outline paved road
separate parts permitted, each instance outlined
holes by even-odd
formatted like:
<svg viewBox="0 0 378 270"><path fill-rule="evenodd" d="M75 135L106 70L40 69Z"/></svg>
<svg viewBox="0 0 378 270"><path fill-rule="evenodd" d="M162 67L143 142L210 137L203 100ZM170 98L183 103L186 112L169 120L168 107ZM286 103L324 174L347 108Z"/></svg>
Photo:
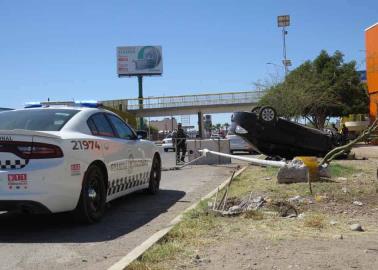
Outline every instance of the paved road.
<svg viewBox="0 0 378 270"><path fill-rule="evenodd" d="M176 215L213 189L229 176L235 165L227 166L197 166L189 167L179 171L168 171L163 173L161 186L162 190L158 195L152 196L142 193L133 194L117 200L110 204L105 217L101 223L88 226L84 226L73 223L70 216L66 214L43 216L28 216L13 214L0 214L0 269L26 269L30 270L37 269L106 269L154 233L162 228L173 219ZM174 163L174 153L163 153L163 167L171 167Z"/></svg>

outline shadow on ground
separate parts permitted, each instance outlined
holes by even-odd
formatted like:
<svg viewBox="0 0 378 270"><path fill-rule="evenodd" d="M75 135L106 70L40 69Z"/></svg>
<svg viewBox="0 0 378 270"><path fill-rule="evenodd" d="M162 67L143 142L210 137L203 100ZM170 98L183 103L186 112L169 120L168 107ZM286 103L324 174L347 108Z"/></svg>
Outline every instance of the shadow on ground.
<svg viewBox="0 0 378 270"><path fill-rule="evenodd" d="M161 190L158 194L153 196L142 193L136 193L116 200L111 202L102 221L99 223L91 225L82 225L75 222L69 213L49 215L26 215L15 213L0 214L0 243L77 243L98 242L112 240L116 238L129 233L143 226L161 214L166 212L174 204L184 197L185 192L173 190Z"/></svg>

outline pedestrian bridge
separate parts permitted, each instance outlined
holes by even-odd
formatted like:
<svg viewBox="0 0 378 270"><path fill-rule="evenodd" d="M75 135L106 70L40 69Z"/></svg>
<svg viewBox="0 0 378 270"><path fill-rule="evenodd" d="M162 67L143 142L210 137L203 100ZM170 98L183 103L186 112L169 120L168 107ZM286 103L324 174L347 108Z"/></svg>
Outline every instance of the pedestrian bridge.
<svg viewBox="0 0 378 270"><path fill-rule="evenodd" d="M120 110L129 112L134 114L138 117L152 117L165 116L186 115L190 115L199 113L203 114L220 113L228 113L236 111L250 111L265 93L265 91L246 91L244 92L236 92L192 95L172 96L148 97L141 99L136 98L130 99L124 99L101 101L105 105Z"/></svg>

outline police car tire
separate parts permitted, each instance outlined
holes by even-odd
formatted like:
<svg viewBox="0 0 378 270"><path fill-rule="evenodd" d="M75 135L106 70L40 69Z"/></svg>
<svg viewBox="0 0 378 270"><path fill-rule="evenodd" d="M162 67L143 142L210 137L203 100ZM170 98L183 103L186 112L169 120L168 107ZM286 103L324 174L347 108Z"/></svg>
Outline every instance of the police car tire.
<svg viewBox="0 0 378 270"><path fill-rule="evenodd" d="M102 170L96 165L91 165L85 174L83 182L82 189L78 205L75 211L75 216L78 221L82 223L92 224L99 221L103 217L106 207L106 188L104 180L104 174ZM94 196L96 197L91 198L90 190L95 191Z"/></svg>
<svg viewBox="0 0 378 270"><path fill-rule="evenodd" d="M150 174L149 187L147 188L147 192L150 194L154 195L154 194L158 193L160 187L161 173L161 163L159 158L155 155L153 161L151 170Z"/></svg>

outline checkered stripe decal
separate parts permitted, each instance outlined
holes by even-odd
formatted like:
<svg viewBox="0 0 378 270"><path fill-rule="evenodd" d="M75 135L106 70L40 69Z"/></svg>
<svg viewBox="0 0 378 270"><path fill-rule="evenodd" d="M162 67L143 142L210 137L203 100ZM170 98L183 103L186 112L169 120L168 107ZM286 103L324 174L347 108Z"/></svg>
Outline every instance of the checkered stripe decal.
<svg viewBox="0 0 378 270"><path fill-rule="evenodd" d="M25 167L29 162L29 160L0 160L0 169L4 169L2 170L9 169L21 169Z"/></svg>
<svg viewBox="0 0 378 270"><path fill-rule="evenodd" d="M116 179L109 182L108 192L108 196L116 193L124 191L131 188L146 184L149 182L149 172L144 172L146 173L141 173L134 175L129 176L120 178L121 179Z"/></svg>

